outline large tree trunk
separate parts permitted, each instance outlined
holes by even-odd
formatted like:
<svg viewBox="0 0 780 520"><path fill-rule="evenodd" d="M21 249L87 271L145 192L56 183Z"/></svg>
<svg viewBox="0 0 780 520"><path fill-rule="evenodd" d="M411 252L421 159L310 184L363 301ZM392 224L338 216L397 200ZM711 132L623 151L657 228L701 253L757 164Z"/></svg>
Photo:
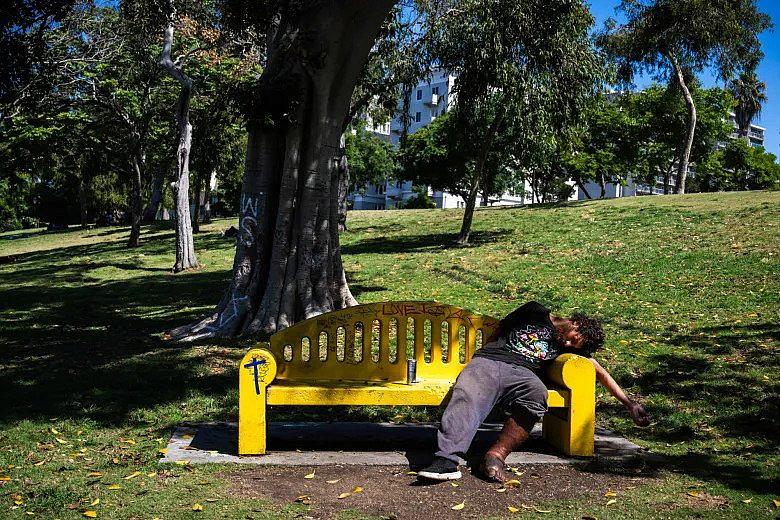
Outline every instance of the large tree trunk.
<svg viewBox="0 0 780 520"><path fill-rule="evenodd" d="M687 131L681 147L676 187L677 194L685 194L685 189L691 151L693 143L697 121L697 112L694 101L685 80L682 69L673 54L668 57L672 62L678 83L683 93L684 99L689 112Z"/></svg>
<svg viewBox="0 0 780 520"><path fill-rule="evenodd" d="M163 52L160 63L181 85L180 93L177 105L176 116L179 138L177 153L177 175L176 180L173 184L174 200L176 212L175 222L176 238L176 257L173 271L178 272L197 267L198 263L195 255L190 212L189 183L189 158L192 135L192 126L189 120L189 110L192 87L192 80L171 60L171 50L174 32L173 23L173 16L171 16L165 31Z"/></svg>
<svg viewBox="0 0 780 520"><path fill-rule="evenodd" d="M159 208L162 201L164 183L165 181L165 175L163 171L160 171L155 177L152 182L152 191L149 205L145 209L143 215L143 222L149 223L154 221L159 211Z"/></svg>
<svg viewBox="0 0 780 520"><path fill-rule="evenodd" d="M201 210L202 205L201 203L203 195L204 177L202 174L195 176L193 194L191 208L191 223L192 231L195 235L200 232Z"/></svg>
<svg viewBox="0 0 780 520"><path fill-rule="evenodd" d="M143 152L135 152L132 158L132 174L130 210L130 219L131 229L129 238L127 243L128 247L138 247L139 243L141 220L142 215L141 200L142 170L145 160Z"/></svg>
<svg viewBox="0 0 780 520"><path fill-rule="evenodd" d="M265 337L298 321L358 303L349 290L341 259L338 228L339 139L352 92L383 20L394 4L394 0L332 0L302 13L300 20L282 21L285 32L273 40L293 44L285 47L269 46L268 61L259 82L258 110L248 125L248 142L239 218L239 229L231 283L215 312L199 322L170 331L173 338L183 341L212 337L255 336ZM272 117L279 114L291 120L287 125Z"/></svg>

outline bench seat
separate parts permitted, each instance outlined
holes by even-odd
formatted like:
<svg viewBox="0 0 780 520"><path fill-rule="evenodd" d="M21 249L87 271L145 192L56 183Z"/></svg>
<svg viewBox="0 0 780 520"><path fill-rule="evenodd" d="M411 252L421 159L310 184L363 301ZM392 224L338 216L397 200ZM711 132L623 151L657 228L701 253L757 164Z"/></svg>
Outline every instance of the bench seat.
<svg viewBox="0 0 780 520"><path fill-rule="evenodd" d="M323 404L354 405L401 405L438 406L446 402L454 384L453 380L442 379L421 381L412 385L399 382L358 381L350 380L278 380L267 387L266 394L267 405L319 405ZM554 388L548 390L548 407L568 407L569 391L562 388Z"/></svg>

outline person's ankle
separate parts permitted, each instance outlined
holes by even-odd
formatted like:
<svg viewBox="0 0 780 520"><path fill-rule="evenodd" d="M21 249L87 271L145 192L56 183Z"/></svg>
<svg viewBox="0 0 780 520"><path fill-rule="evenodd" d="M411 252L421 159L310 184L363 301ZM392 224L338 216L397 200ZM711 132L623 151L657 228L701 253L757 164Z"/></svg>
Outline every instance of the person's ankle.
<svg viewBox="0 0 780 520"><path fill-rule="evenodd" d="M486 453L485 457L491 456L496 458L503 462L504 462L510 453L500 447L491 447Z"/></svg>

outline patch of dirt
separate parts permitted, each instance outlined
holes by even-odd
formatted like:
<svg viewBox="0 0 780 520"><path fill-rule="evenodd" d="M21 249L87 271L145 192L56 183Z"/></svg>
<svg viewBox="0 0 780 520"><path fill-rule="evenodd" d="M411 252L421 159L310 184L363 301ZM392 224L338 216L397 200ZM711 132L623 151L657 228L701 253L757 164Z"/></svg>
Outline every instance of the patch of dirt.
<svg viewBox="0 0 780 520"><path fill-rule="evenodd" d="M728 504L728 500L724 496L712 495L703 491L688 492L685 496L687 500L687 505L691 507L705 509L715 509L723 507Z"/></svg>
<svg viewBox="0 0 780 520"><path fill-rule="evenodd" d="M336 518L339 512L349 509L392 519L423 519L430 520L462 518L510 518L509 506L532 513L537 504L545 501L584 497L585 501L604 500L604 494L609 491L618 492L648 483L654 480L637 470L616 473L591 472L568 465L524 465L517 468L523 474L510 476L520 481L519 485L506 488L505 492L497 492L501 485L483 481L464 468L463 478L455 482L456 486L448 482L430 484L418 482L416 475L409 475L406 467L347 466L289 467L271 466L224 474L231 482L233 496L268 500L275 504L286 504L302 500L311 507L308 516L318 519ZM463 501L466 505L460 510L450 509ZM303 477L313 471L315 476L309 480ZM351 493L344 498L338 498L341 493ZM358 486L362 491L354 492Z"/></svg>

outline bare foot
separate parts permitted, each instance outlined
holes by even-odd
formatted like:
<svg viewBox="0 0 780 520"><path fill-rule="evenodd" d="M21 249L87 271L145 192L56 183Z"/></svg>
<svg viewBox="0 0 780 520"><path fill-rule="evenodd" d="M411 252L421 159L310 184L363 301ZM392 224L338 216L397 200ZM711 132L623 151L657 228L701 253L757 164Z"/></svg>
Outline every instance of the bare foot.
<svg viewBox="0 0 780 520"><path fill-rule="evenodd" d="M488 453L485 456L480 467L480 470L483 476L489 481L501 483L505 482L507 479L504 469L505 465L503 461L497 457Z"/></svg>

